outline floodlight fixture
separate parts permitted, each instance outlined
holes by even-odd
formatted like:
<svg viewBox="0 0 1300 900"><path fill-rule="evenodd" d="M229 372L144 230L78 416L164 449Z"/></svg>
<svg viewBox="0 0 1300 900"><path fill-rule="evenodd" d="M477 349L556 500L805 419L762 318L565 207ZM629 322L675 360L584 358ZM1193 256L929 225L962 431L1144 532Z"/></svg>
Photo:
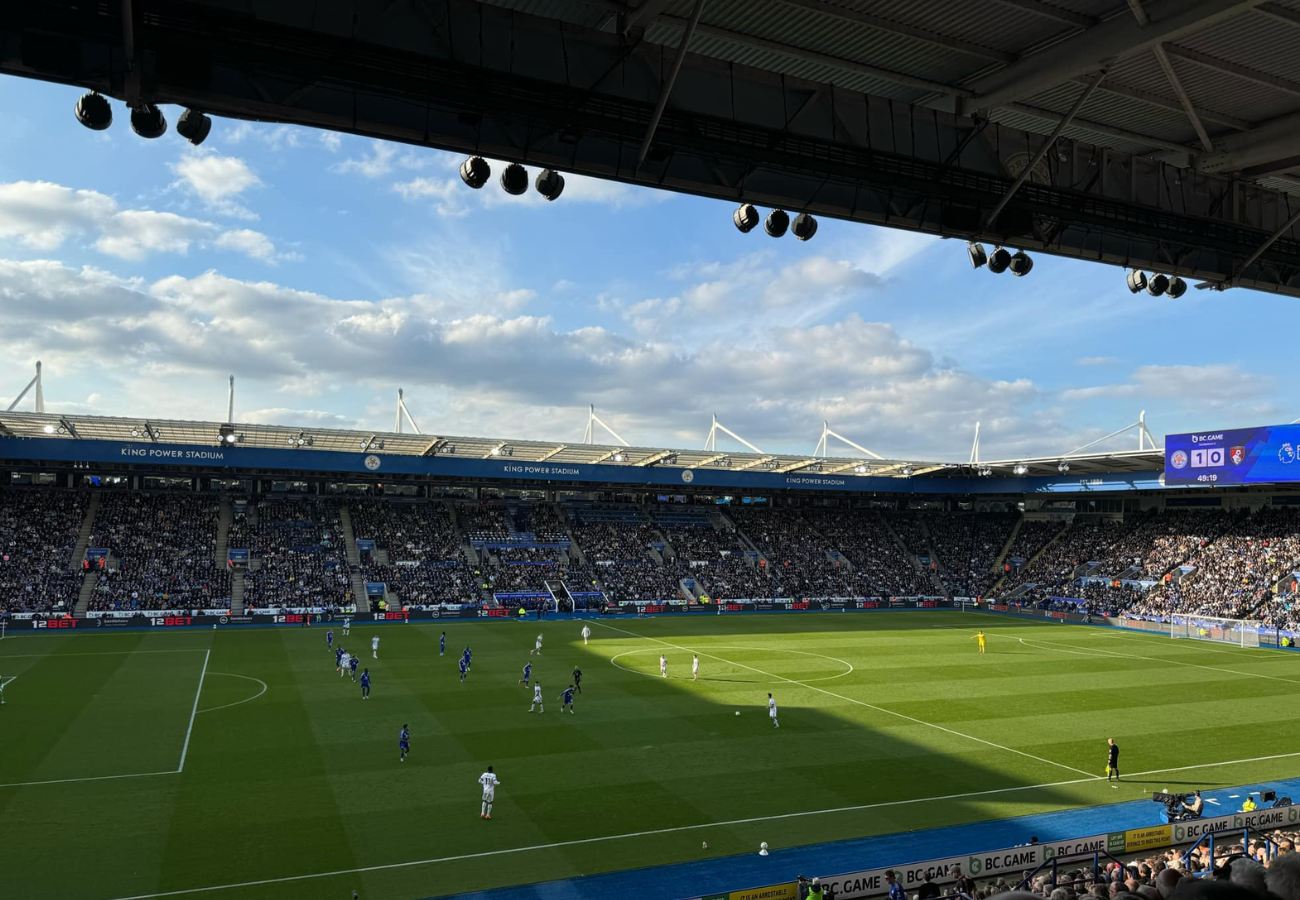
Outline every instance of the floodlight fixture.
<svg viewBox="0 0 1300 900"><path fill-rule="evenodd" d="M179 118L176 126L178 134L195 146L202 144L211 131L212 123L210 118L202 112L192 109L186 109Z"/></svg>
<svg viewBox="0 0 1300 900"><path fill-rule="evenodd" d="M138 135L147 139L156 139L162 136L167 130L166 120L161 111L155 104L147 103L131 110L130 119L132 129Z"/></svg>
<svg viewBox="0 0 1300 900"><path fill-rule="evenodd" d="M490 166L482 156L471 156L464 161L460 168L460 176L465 184L473 189L481 189L489 179L491 174Z"/></svg>
<svg viewBox="0 0 1300 900"><path fill-rule="evenodd" d="M791 225L791 233L800 241L806 241L811 239L816 233L818 226L816 219L812 216L806 213L801 213L795 217Z"/></svg>
<svg viewBox="0 0 1300 900"><path fill-rule="evenodd" d="M1000 274L1006 271L1009 267L1011 263L1011 255L1009 251L1001 247L997 247L989 257L987 265L988 270L995 274Z"/></svg>
<svg viewBox="0 0 1300 900"><path fill-rule="evenodd" d="M53 434L55 431L55 426L51 424L47 424L42 427L45 434Z"/></svg>
<svg viewBox="0 0 1300 900"><path fill-rule="evenodd" d="M1147 280L1146 276L1142 271L1134 269L1129 272L1126 281L1128 288L1133 295L1143 290L1147 287Z"/></svg>
<svg viewBox="0 0 1300 900"><path fill-rule="evenodd" d="M536 190L548 201L553 201L559 197L565 188L565 179L561 174L551 169L544 169L538 175L534 184Z"/></svg>
<svg viewBox="0 0 1300 900"><path fill-rule="evenodd" d="M1164 294L1169 286L1169 278L1162 274L1154 274L1148 280L1146 288L1147 292L1153 296L1160 296Z"/></svg>
<svg viewBox="0 0 1300 900"><path fill-rule="evenodd" d="M1013 468L1014 475L1021 476L1027 474L1028 470L1028 466L1023 463L1017 463Z"/></svg>
<svg viewBox="0 0 1300 900"><path fill-rule="evenodd" d="M909 465L905 465L901 470L902 475L905 477L911 477L913 473L913 468Z"/></svg>
<svg viewBox="0 0 1300 900"><path fill-rule="evenodd" d="M1017 251L1010 259L1009 269L1014 276L1021 277L1027 274L1032 270L1033 264L1032 258L1022 251Z"/></svg>
<svg viewBox="0 0 1300 900"><path fill-rule="evenodd" d="M500 184L505 193L515 196L523 195L528 190L528 173L524 167L516 163L512 163L501 173Z"/></svg>
<svg viewBox="0 0 1300 900"><path fill-rule="evenodd" d="M743 203L733 213L733 222L738 230L742 233L749 233L757 226L761 218L759 212L753 204Z"/></svg>
<svg viewBox="0 0 1300 900"><path fill-rule="evenodd" d="M1168 298L1175 299L1179 298L1187 291L1187 284L1183 279L1177 276L1171 276L1165 294Z"/></svg>
<svg viewBox="0 0 1300 900"><path fill-rule="evenodd" d="M112 124L112 110L108 100L98 93L93 91L85 94L80 98L74 108L74 113L78 122L89 129L96 131L107 130Z"/></svg>
<svg viewBox="0 0 1300 900"><path fill-rule="evenodd" d="M787 213L781 209L774 209L767 216L764 223L764 228L767 234L774 238L779 238L783 236L788 229L790 223L790 219Z"/></svg>
<svg viewBox="0 0 1300 900"><path fill-rule="evenodd" d="M988 256L985 249L981 243L975 242L967 242L967 251L972 268L977 269L984 266L988 260Z"/></svg>
<svg viewBox="0 0 1300 900"><path fill-rule="evenodd" d="M1058 472L1062 474L1068 473L1070 469L1069 463L1065 460L1061 460L1058 465Z"/></svg>

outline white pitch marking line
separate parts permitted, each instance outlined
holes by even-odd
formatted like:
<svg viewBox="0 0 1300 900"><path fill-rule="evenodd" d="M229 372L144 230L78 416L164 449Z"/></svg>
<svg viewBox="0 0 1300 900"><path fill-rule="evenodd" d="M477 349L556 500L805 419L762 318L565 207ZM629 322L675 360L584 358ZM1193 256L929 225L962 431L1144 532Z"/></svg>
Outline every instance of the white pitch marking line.
<svg viewBox="0 0 1300 900"><path fill-rule="evenodd" d="M835 662L847 667L846 671L833 675L803 680L797 683L804 684L834 680L851 674L856 670L851 664L844 660L817 653L779 648L771 648L742 645L717 645L712 649L736 650L754 650L764 652L791 653L814 657ZM638 653L653 652L653 648L625 651L616 655L610 659L611 663L622 670L647 677L657 677L651 672L643 672L620 665L616 662L621 657ZM704 681L712 681L707 676ZM672 680L685 680L673 678Z"/></svg>
<svg viewBox="0 0 1300 900"><path fill-rule="evenodd" d="M156 900L160 898L367 873L554 849L712 828L720 828L771 821L983 796L1103 781L1103 776L1091 776L1087 778L932 797L908 799L697 824L498 850L308 874L192 888L114 898L114 900ZM1300 756L1298 752L1288 754L1133 773L1124 777L1131 778Z"/></svg>
<svg viewBox="0 0 1300 900"><path fill-rule="evenodd" d="M215 676L230 677L253 681L261 685L261 690L256 694L247 698L220 706L208 709L199 709L198 714L221 710L249 702L258 698L267 692L268 688L265 682L253 677L230 673L225 673L213 672L208 674Z"/></svg>
<svg viewBox="0 0 1300 900"><path fill-rule="evenodd" d="M137 650L103 651L96 651L80 653L60 653L54 652L46 654L24 654L0 655L0 661L12 659L37 658L41 659L113 655L131 655L149 653L153 654L170 653L209 652L204 648L186 648L184 649Z"/></svg>
<svg viewBox="0 0 1300 900"><path fill-rule="evenodd" d="M177 774L174 770L165 772L137 773L118 775L94 776L74 778L24 782L0 784L0 789L33 786L84 782L149 777L171 775Z"/></svg>
<svg viewBox="0 0 1300 900"><path fill-rule="evenodd" d="M812 685L790 679L708 653L681 646L615 627L602 622L595 622L599 625L641 639L650 640L686 652L699 652L706 656L753 671L761 675L796 685L848 702L979 743L1059 768L1085 775L1091 774L1072 766L1059 763L929 722L855 699Z"/></svg>
<svg viewBox="0 0 1300 900"><path fill-rule="evenodd" d="M1300 684L1300 680L1286 678L1258 673L1251 673L1214 666L1189 663L1166 658L1141 656L1096 648L1084 648L1073 650L1054 645L1058 642L1038 640L1031 638L1017 638L1025 646L1041 645L1055 652L1061 652L1087 656L1091 654L1104 654L1108 656L1162 663L1242 676L1272 680L1295 684Z"/></svg>
<svg viewBox="0 0 1300 900"><path fill-rule="evenodd" d="M195 718L197 714L203 683L210 657L210 648L206 653L194 701L180 760L176 773L182 773L187 754Z"/></svg>

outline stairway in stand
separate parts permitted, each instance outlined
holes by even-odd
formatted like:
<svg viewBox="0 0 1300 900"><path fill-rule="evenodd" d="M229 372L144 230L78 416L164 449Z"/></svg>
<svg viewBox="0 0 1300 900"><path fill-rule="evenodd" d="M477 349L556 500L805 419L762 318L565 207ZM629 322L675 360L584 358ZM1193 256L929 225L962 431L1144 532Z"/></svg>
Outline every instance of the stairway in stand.
<svg viewBox="0 0 1300 900"><path fill-rule="evenodd" d="M76 573L84 570L82 565L93 530L94 523L100 503L101 496L97 493L91 496L69 563L69 571ZM77 601L72 612L75 617L85 617L99 574L94 570L85 570Z"/></svg>

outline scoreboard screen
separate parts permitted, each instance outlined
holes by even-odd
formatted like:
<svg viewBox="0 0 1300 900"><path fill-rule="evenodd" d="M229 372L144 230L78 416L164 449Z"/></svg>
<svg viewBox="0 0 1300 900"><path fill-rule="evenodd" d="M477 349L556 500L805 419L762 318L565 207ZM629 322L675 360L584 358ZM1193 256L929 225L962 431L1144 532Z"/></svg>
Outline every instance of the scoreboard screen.
<svg viewBox="0 0 1300 900"><path fill-rule="evenodd" d="M1254 428L1209 431L1186 434L1167 435L1165 441L1165 485L1206 485L1238 485L1300 481L1300 425L1280 425Z"/></svg>

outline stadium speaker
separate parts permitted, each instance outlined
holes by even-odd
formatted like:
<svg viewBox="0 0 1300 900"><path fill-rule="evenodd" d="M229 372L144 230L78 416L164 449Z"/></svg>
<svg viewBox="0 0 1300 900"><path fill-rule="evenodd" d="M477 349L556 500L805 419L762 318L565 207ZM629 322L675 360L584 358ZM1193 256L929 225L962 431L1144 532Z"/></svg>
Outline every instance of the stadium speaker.
<svg viewBox="0 0 1300 900"><path fill-rule="evenodd" d="M1178 276L1171 276L1166 290L1165 295L1173 299L1178 299L1186 292L1187 286L1186 282Z"/></svg>
<svg viewBox="0 0 1300 900"><path fill-rule="evenodd" d="M1127 277L1127 286L1131 293L1135 294L1146 288L1147 284L1147 280L1145 274L1139 270L1134 269L1130 271Z"/></svg>
<svg viewBox="0 0 1300 900"><path fill-rule="evenodd" d="M767 215L764 225L765 230L768 235L774 238L780 238L785 234L790 224L790 220L788 215L783 209L774 209Z"/></svg>
<svg viewBox="0 0 1300 900"><path fill-rule="evenodd" d="M527 170L522 166L516 163L512 163L506 167L500 178L500 184L503 190L510 195L517 196L524 194L528 188L528 177Z"/></svg>
<svg viewBox="0 0 1300 900"><path fill-rule="evenodd" d="M967 248L969 259L973 269L977 269L985 265L989 259L983 245L977 242L967 242Z"/></svg>
<svg viewBox="0 0 1300 900"><path fill-rule="evenodd" d="M1149 294L1153 296L1161 296L1166 292L1170 284L1169 278L1162 274L1154 274L1148 279L1146 289Z"/></svg>
<svg viewBox="0 0 1300 900"><path fill-rule="evenodd" d="M987 265L988 269L995 274L1000 274L1006 271L1011 263L1011 254L1005 248L997 247L989 257Z"/></svg>
<svg viewBox="0 0 1300 900"><path fill-rule="evenodd" d="M164 116L157 106L153 104L145 104L140 107L132 110L130 117L132 130L140 136L147 139L155 139L160 137L166 132L167 124Z"/></svg>
<svg viewBox="0 0 1300 900"><path fill-rule="evenodd" d="M743 203L733 212L733 221L737 229L742 233L748 233L756 227L761 219L759 213L753 204Z"/></svg>
<svg viewBox="0 0 1300 900"><path fill-rule="evenodd" d="M490 178L491 172L489 164L480 156L473 156L466 159L460 167L460 175L464 183L471 188L476 190L482 188Z"/></svg>
<svg viewBox="0 0 1300 900"><path fill-rule="evenodd" d="M177 131L182 137L193 145L197 146L203 143L210 133L212 125L211 119L203 113L193 109L186 109L179 118L177 124Z"/></svg>
<svg viewBox="0 0 1300 900"><path fill-rule="evenodd" d="M535 180L534 186L538 193L549 201L553 201L559 197L563 191L565 184L565 179L561 174L551 169L545 169L540 172Z"/></svg>
<svg viewBox="0 0 1300 900"><path fill-rule="evenodd" d="M109 102L101 95L95 92L88 92L79 99L74 109L75 116L78 122L89 129L97 131L105 130L111 126L112 120L112 111Z"/></svg>
<svg viewBox="0 0 1300 900"><path fill-rule="evenodd" d="M791 225L791 233L800 241L805 241L809 240L816 234L818 223L814 217L806 213L801 213L795 217Z"/></svg>
<svg viewBox="0 0 1300 900"><path fill-rule="evenodd" d="M1031 258L1022 251L1017 251L1010 259L1009 267L1011 272L1014 276L1020 277L1026 275L1032 270L1033 262Z"/></svg>

